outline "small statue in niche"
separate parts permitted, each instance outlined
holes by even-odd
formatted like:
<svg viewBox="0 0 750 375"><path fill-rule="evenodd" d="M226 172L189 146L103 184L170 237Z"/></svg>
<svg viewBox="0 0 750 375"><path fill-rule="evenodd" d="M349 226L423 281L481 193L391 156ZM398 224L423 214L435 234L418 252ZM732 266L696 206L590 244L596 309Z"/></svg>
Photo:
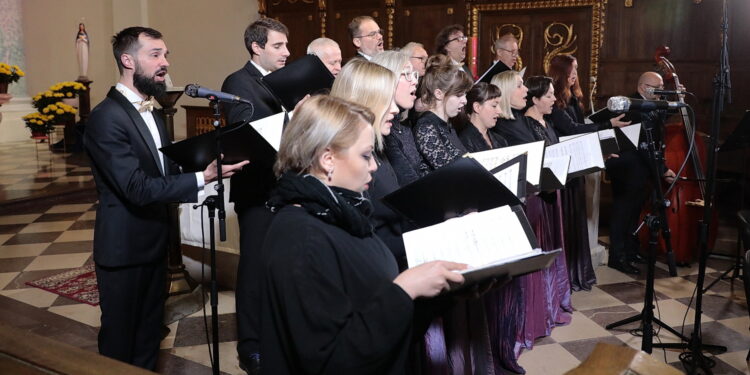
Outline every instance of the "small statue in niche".
<svg viewBox="0 0 750 375"><path fill-rule="evenodd" d="M79 29L77 34L75 44L79 70L79 74L78 81L87 81L88 79L87 75L89 55L89 45L90 43L88 35L85 29L85 25L83 23L79 23Z"/></svg>

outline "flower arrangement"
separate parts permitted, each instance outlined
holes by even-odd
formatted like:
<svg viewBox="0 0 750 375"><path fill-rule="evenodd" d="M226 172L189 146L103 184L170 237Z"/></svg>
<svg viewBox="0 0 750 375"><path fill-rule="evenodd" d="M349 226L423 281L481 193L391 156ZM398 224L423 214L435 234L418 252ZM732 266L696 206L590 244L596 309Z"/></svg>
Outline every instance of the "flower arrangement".
<svg viewBox="0 0 750 375"><path fill-rule="evenodd" d="M71 98L77 95L81 92L86 90L86 86L78 82L72 81L66 81L62 82L59 82L48 89L54 93L59 93L63 94L65 98Z"/></svg>
<svg viewBox="0 0 750 375"><path fill-rule="evenodd" d="M54 123L55 116L51 115L43 114L38 112L34 112L22 117L27 127L31 130L32 134L37 133L49 134L54 128Z"/></svg>
<svg viewBox="0 0 750 375"><path fill-rule="evenodd" d="M39 112L50 105L60 102L61 100L65 98L65 93L55 92L48 90L47 91L41 92L32 97L32 104Z"/></svg>
<svg viewBox="0 0 750 375"><path fill-rule="evenodd" d="M63 123L69 120L73 116L77 113L77 110L73 107L64 103L58 103L51 104L41 109L40 113L44 115L48 115L52 116L54 123Z"/></svg>
<svg viewBox="0 0 750 375"><path fill-rule="evenodd" d="M25 73L16 65L8 65L10 64L0 62L0 83L8 84L12 83L17 82L20 78L25 76Z"/></svg>

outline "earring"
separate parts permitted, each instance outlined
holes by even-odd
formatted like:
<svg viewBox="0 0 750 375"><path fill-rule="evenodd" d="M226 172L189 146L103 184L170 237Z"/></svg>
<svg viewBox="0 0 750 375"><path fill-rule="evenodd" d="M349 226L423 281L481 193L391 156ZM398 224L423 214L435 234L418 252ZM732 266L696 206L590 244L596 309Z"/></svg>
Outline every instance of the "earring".
<svg viewBox="0 0 750 375"><path fill-rule="evenodd" d="M334 170L333 168L329 170L327 174L327 178L328 182L332 182L332 177Z"/></svg>

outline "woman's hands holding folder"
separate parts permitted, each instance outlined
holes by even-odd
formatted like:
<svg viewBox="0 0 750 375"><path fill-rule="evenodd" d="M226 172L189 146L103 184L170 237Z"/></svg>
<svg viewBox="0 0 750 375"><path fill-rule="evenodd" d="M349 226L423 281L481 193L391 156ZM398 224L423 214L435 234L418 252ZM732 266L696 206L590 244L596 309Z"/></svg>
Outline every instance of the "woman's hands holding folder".
<svg viewBox="0 0 750 375"><path fill-rule="evenodd" d="M420 297L432 297L449 288L449 282L458 284L463 283L464 279L461 274L453 271L463 270L467 268L466 264L444 261L431 261L406 270L397 276L394 282L400 287L413 299Z"/></svg>
<svg viewBox="0 0 750 375"><path fill-rule="evenodd" d="M246 165L250 163L246 160L235 164L222 164L222 178L230 177L236 172L242 169ZM218 178L217 163L215 159L213 162L209 164L203 172L204 180L206 184L214 181ZM223 153L222 156L223 159Z"/></svg>
<svg viewBox="0 0 750 375"><path fill-rule="evenodd" d="M630 125L631 121L622 121L622 119L626 114L624 113L614 118L610 119L610 123L613 128L616 128L614 127L620 128L624 126Z"/></svg>

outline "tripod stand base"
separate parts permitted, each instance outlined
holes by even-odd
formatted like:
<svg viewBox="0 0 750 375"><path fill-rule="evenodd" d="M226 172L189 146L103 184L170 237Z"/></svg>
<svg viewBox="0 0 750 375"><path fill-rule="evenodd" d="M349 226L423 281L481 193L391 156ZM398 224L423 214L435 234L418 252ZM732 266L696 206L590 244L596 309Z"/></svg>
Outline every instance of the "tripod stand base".
<svg viewBox="0 0 750 375"><path fill-rule="evenodd" d="M605 329L610 330L617 327L634 322L643 320L643 312L634 316L612 323L606 326ZM652 322L659 326L663 328L677 337L684 341L689 341L689 338L683 335L657 318L652 318ZM661 348L665 348L665 345L684 345L682 344L658 344L653 344L653 347Z"/></svg>

